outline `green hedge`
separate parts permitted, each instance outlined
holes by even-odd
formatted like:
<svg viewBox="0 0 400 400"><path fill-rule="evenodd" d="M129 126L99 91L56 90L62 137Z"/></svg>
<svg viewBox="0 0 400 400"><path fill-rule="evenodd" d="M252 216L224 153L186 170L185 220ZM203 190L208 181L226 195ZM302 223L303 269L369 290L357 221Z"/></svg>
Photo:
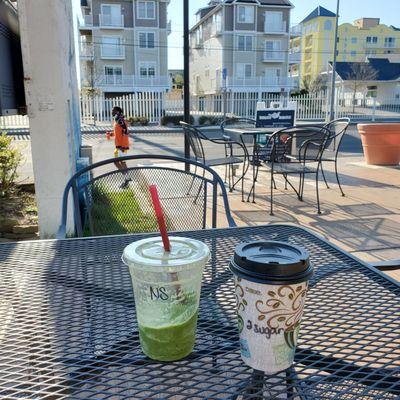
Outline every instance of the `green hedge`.
<svg viewBox="0 0 400 400"><path fill-rule="evenodd" d="M170 125L179 126L180 121L184 121L184 116L182 115L176 115L170 116L172 115L167 115L161 118L161 125L166 126L166 125ZM189 123L192 125L194 124L194 119L191 115Z"/></svg>
<svg viewBox="0 0 400 400"><path fill-rule="evenodd" d="M222 117L208 116L204 115L199 117L199 125L220 125L222 122L223 118Z"/></svg>
<svg viewBox="0 0 400 400"><path fill-rule="evenodd" d="M136 125L147 126L149 123L149 119L146 117L129 117L128 116L127 121L131 126L138 126Z"/></svg>

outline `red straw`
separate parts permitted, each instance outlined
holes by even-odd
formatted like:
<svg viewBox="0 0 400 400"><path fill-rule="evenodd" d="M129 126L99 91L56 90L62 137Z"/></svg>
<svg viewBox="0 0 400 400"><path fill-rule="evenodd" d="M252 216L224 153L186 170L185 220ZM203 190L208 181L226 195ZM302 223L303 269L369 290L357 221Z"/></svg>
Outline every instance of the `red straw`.
<svg viewBox="0 0 400 400"><path fill-rule="evenodd" d="M163 243L164 250L167 252L170 252L170 243L166 226L165 219L160 202L156 185L151 185L149 189L151 194L153 205L157 219L159 228Z"/></svg>

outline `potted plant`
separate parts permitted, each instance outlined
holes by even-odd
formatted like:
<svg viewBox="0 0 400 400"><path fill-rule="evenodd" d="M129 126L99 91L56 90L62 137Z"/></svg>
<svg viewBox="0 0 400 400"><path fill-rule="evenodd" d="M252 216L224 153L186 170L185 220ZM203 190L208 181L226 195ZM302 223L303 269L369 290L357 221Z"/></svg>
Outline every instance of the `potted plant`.
<svg viewBox="0 0 400 400"><path fill-rule="evenodd" d="M360 134L365 158L367 164L378 165L398 165L400 162L400 123L371 123L367 124L358 124L358 130Z"/></svg>

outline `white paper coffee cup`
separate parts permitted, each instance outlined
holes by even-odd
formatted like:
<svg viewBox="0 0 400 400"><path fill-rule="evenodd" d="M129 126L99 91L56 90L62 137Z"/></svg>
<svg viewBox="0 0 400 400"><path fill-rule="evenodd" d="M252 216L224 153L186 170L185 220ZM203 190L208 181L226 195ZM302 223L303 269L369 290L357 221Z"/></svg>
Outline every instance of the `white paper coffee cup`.
<svg viewBox="0 0 400 400"><path fill-rule="evenodd" d="M307 252L299 247L280 242L253 242L242 244L236 247L234 256L231 261L230 268L235 276L235 290L237 302L237 310L241 355L244 362L252 368L269 373L275 373L289 368L293 363L308 285L308 281L312 274L312 269Z"/></svg>

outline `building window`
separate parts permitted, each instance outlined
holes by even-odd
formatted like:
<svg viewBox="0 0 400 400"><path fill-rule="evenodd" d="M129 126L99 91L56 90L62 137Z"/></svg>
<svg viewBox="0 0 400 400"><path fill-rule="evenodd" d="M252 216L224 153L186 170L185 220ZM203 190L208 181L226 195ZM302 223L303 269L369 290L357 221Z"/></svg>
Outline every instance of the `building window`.
<svg viewBox="0 0 400 400"><path fill-rule="evenodd" d="M355 51L351 51L350 55L352 56L350 57L356 57L357 52Z"/></svg>
<svg viewBox="0 0 400 400"><path fill-rule="evenodd" d="M395 38L393 37L386 37L384 43L385 47L395 47Z"/></svg>
<svg viewBox="0 0 400 400"><path fill-rule="evenodd" d="M264 58L267 60L279 60L283 58L284 54L285 53L281 51L281 41L273 40L269 40L265 41L265 51Z"/></svg>
<svg viewBox="0 0 400 400"><path fill-rule="evenodd" d="M237 22L242 23L253 23L254 21L254 7L252 6L238 6L238 15Z"/></svg>
<svg viewBox="0 0 400 400"><path fill-rule="evenodd" d="M119 4L101 4L101 8L100 23L101 26L117 26L115 27L123 26L121 9L121 5Z"/></svg>
<svg viewBox="0 0 400 400"><path fill-rule="evenodd" d="M238 64L237 65L237 77L241 79L247 78L251 78L252 76L253 70L253 66L252 64L248 64L240 63Z"/></svg>
<svg viewBox="0 0 400 400"><path fill-rule="evenodd" d="M121 84L122 82L122 67L116 66L106 66L104 67L105 77L105 83L108 84Z"/></svg>
<svg viewBox="0 0 400 400"><path fill-rule="evenodd" d="M117 36L102 36L101 41L101 56L104 57L109 57L107 58L115 57L120 58L124 56L124 49L122 45L122 38Z"/></svg>
<svg viewBox="0 0 400 400"><path fill-rule="evenodd" d="M376 98L377 96L377 86L367 86L367 97L369 97Z"/></svg>
<svg viewBox="0 0 400 400"><path fill-rule="evenodd" d="M153 32L140 32L139 35L139 47L142 48L151 48L151 49L155 47L155 33Z"/></svg>
<svg viewBox="0 0 400 400"><path fill-rule="evenodd" d="M378 40L379 39L375 36L367 36L366 38L366 42L368 43L377 44Z"/></svg>
<svg viewBox="0 0 400 400"><path fill-rule="evenodd" d="M330 20L326 20L324 23L324 30L329 31L333 30L332 29L332 21Z"/></svg>
<svg viewBox="0 0 400 400"><path fill-rule="evenodd" d="M283 13L281 12L266 12L265 15L265 24L264 31L267 32L280 32L285 30L285 27L283 19Z"/></svg>
<svg viewBox="0 0 400 400"><path fill-rule="evenodd" d="M139 73L141 77L154 77L156 74L156 68L155 66L156 64L152 62L143 62L139 64Z"/></svg>
<svg viewBox="0 0 400 400"><path fill-rule="evenodd" d="M251 36L239 35L238 38L238 50L241 51L252 51L253 49L253 37Z"/></svg>
<svg viewBox="0 0 400 400"><path fill-rule="evenodd" d="M155 19L155 2L153 1L139 1L137 4L137 14L139 19Z"/></svg>
<svg viewBox="0 0 400 400"><path fill-rule="evenodd" d="M357 44L357 38L356 37L352 37L351 41L353 45L354 44Z"/></svg>
<svg viewBox="0 0 400 400"><path fill-rule="evenodd" d="M377 54L377 51L375 50L367 50L366 52L365 50L365 55L368 57L373 56Z"/></svg>

